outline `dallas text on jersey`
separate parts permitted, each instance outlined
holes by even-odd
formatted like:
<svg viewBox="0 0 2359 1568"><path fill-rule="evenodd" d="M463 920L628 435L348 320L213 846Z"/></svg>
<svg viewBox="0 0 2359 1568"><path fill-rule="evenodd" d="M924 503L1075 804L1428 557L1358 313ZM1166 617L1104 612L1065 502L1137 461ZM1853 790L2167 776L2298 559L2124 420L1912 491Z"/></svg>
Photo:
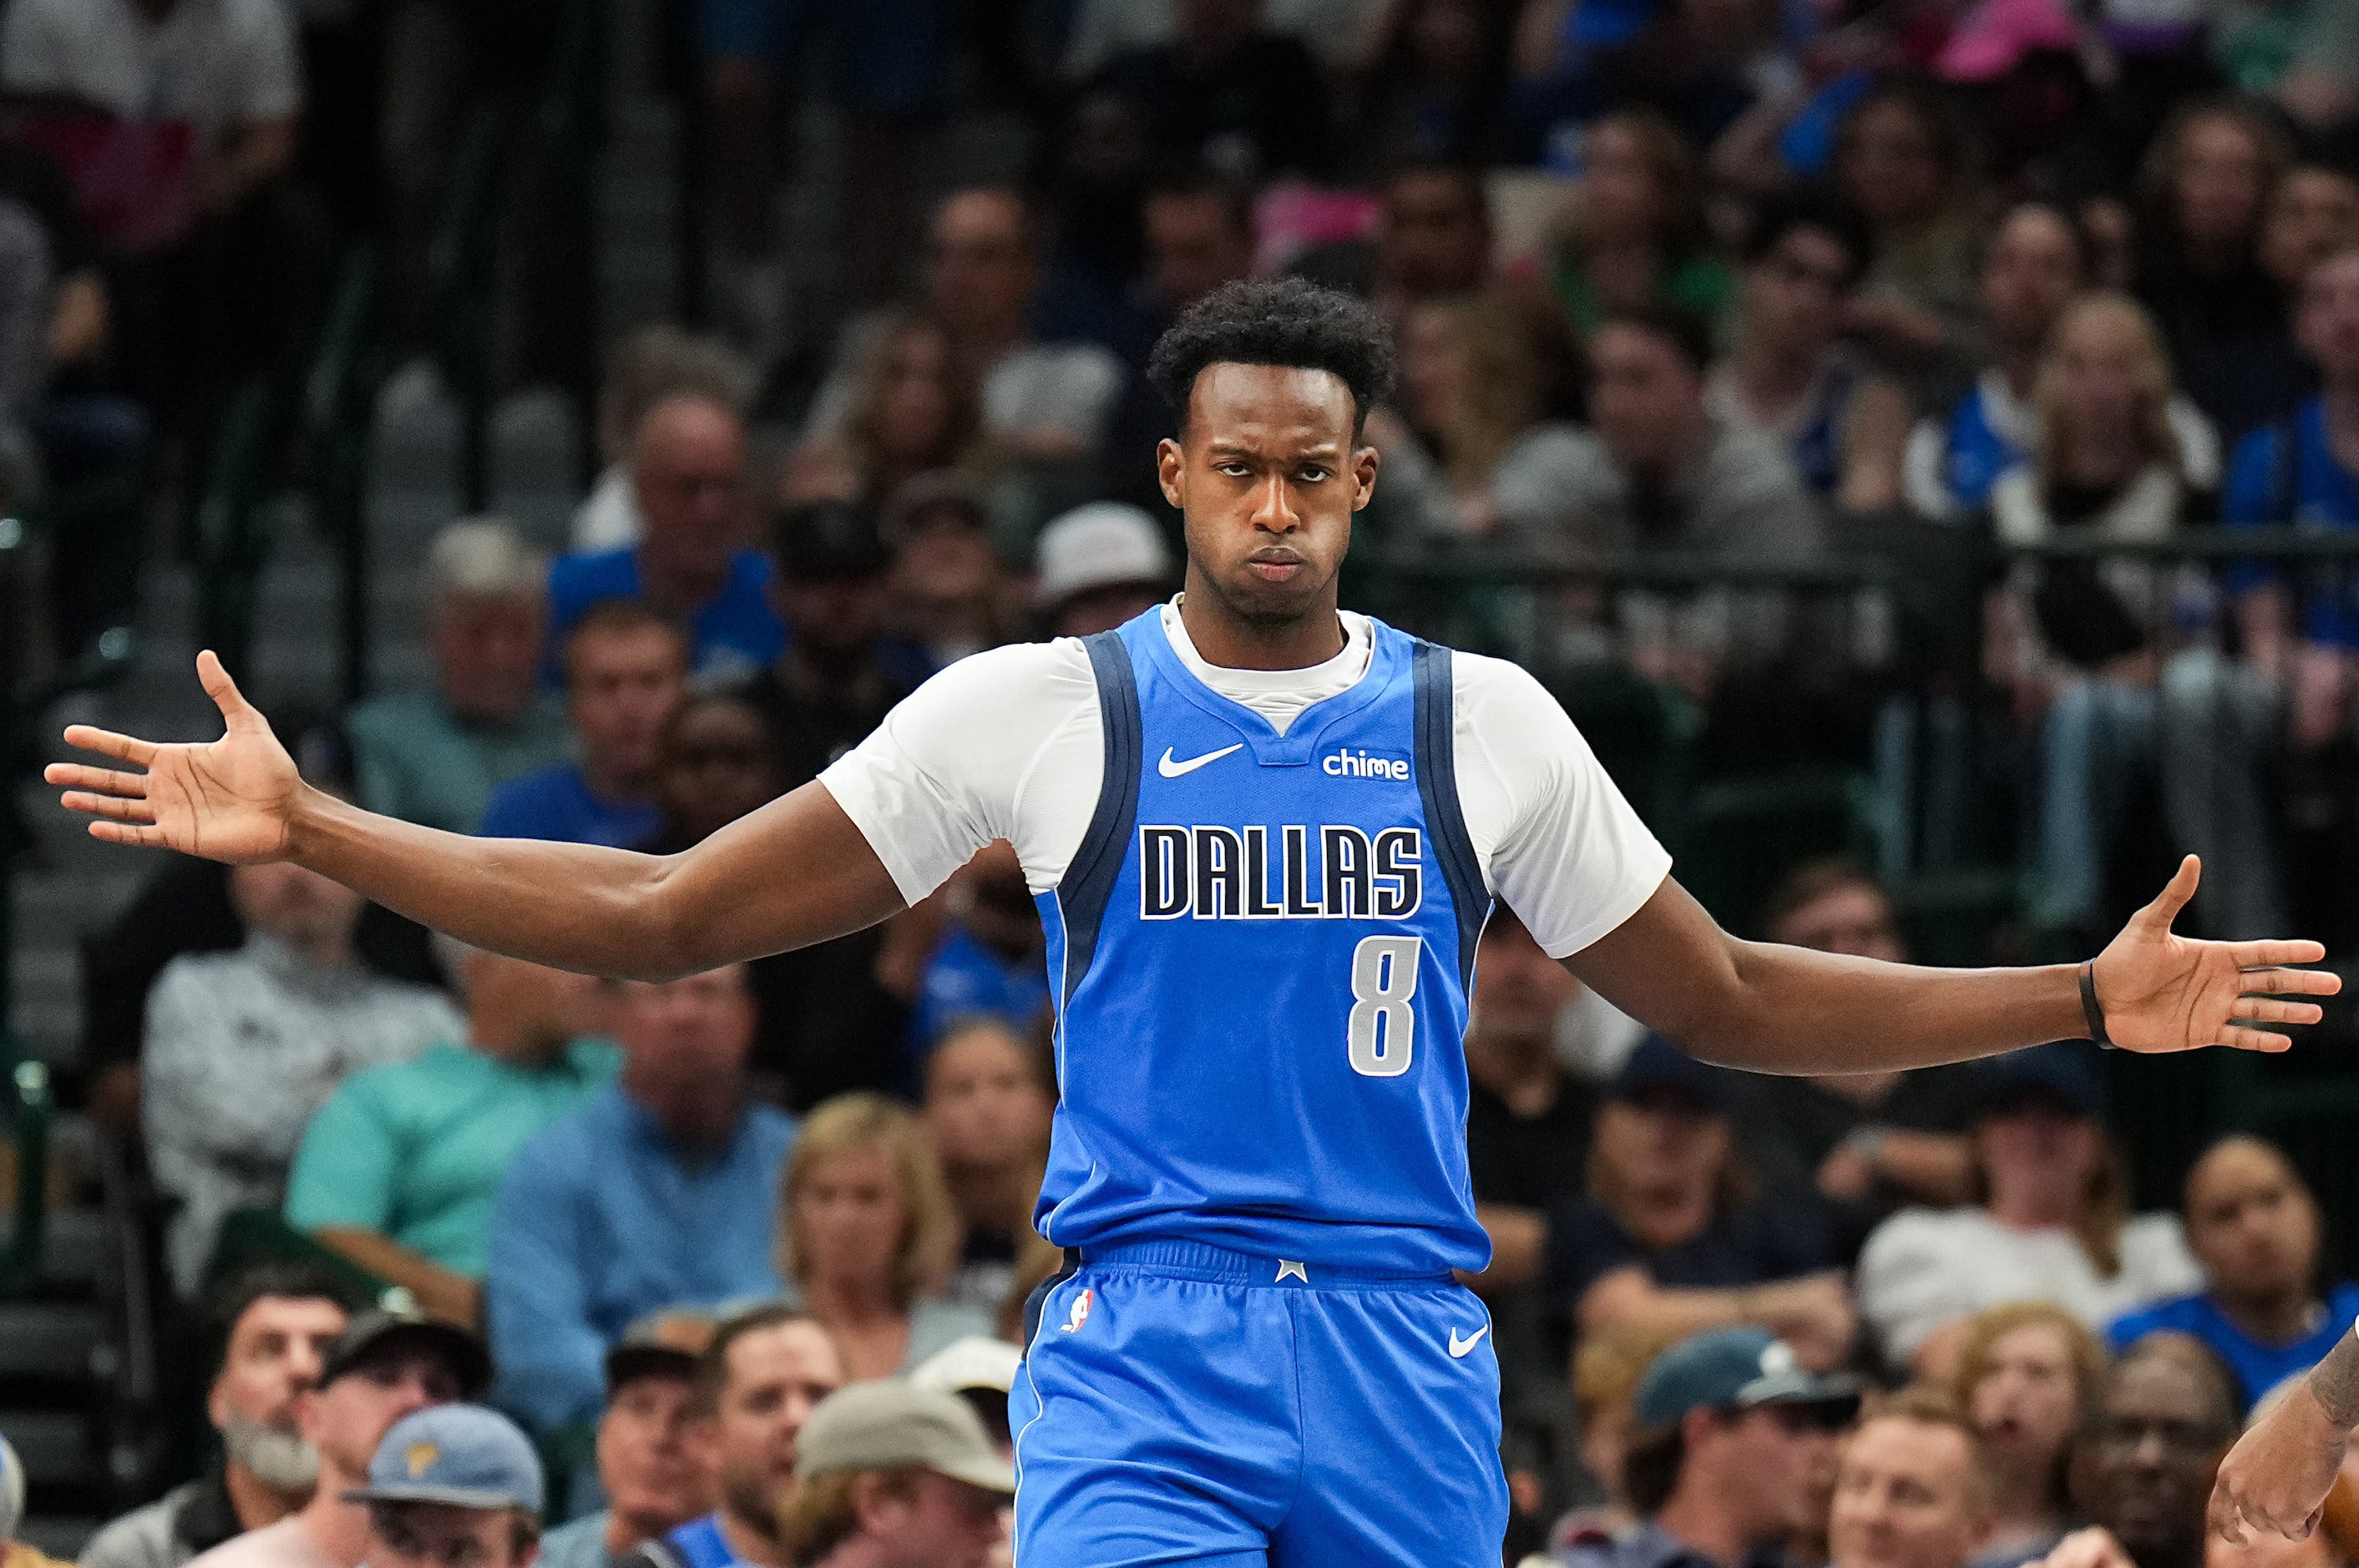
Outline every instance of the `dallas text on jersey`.
<svg viewBox="0 0 2359 1568"><path fill-rule="evenodd" d="M1403 920L1414 916L1422 903L1422 833L1407 825L1370 833L1353 825L1146 825L1139 826L1140 914L1143 920L1367 919ZM1272 837L1278 846L1273 875Z"/></svg>

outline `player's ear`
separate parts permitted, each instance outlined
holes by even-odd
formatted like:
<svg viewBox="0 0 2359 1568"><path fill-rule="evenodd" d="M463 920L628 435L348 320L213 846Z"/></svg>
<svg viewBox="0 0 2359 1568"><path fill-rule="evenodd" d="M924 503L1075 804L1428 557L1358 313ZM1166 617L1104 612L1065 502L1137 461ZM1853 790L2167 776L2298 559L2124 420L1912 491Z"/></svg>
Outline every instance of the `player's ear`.
<svg viewBox="0 0 2359 1568"><path fill-rule="evenodd" d="M1176 509L1185 511L1185 453L1179 438L1165 438L1158 443L1157 455L1158 485L1167 502Z"/></svg>
<svg viewBox="0 0 2359 1568"><path fill-rule="evenodd" d="M1380 463L1380 454L1375 445L1367 441L1363 433L1353 453L1353 476L1354 487L1353 508L1355 512L1363 509L1372 502Z"/></svg>

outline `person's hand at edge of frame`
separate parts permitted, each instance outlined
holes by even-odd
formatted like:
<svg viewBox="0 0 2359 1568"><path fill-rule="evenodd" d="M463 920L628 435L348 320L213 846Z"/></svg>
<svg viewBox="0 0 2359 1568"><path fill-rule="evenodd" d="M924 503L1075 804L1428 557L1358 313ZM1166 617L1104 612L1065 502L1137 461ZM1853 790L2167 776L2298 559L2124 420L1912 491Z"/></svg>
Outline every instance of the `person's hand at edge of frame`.
<svg viewBox="0 0 2359 1568"><path fill-rule="evenodd" d="M2218 1045L2264 1052L2288 1050L2292 1040L2273 1026L2315 1024L2323 1014L2316 1002L2290 998L2332 996L2342 988L2338 975L2289 966L2319 963L2325 956L2322 945L2308 940L2205 941L2176 935L2170 926L2198 888L2201 864L2189 855L2157 898L2136 913L2094 961L2092 975L2110 1043L2141 1053L2169 1053Z"/></svg>
<svg viewBox="0 0 2359 1568"><path fill-rule="evenodd" d="M2341 1471L2354 1419L2354 1386L2359 1377L2359 1343L2347 1332L2322 1363L2264 1405L2260 1414L2221 1462L2208 1507L2207 1522L2212 1534L2241 1546L2251 1532L2270 1531L2294 1541L2307 1539L2320 1524L2326 1498Z"/></svg>
<svg viewBox="0 0 2359 1568"><path fill-rule="evenodd" d="M63 733L67 744L141 770L54 763L44 770L47 783L63 788L62 805L91 817L90 834L118 844L166 848L229 864L277 860L288 852L295 820L307 789L293 761L259 713L245 700L216 655L209 649L197 655L199 681L223 713L226 733L218 740L201 744L159 744L86 725L72 725Z"/></svg>

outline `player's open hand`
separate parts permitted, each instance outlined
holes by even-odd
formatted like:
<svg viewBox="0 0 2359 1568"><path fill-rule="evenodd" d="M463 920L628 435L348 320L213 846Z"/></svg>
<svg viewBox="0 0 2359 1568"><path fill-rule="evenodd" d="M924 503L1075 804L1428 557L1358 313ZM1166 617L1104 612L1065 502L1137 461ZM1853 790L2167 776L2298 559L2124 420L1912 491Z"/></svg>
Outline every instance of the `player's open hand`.
<svg viewBox="0 0 2359 1568"><path fill-rule="evenodd" d="M46 768L46 781L64 788L63 805L93 817L90 833L109 842L168 849L233 864L272 860L286 854L294 814L305 788L293 762L260 713L245 700L216 656L208 649L198 656L199 679L224 716L226 734L212 744L158 744L84 725L68 727L65 741L145 771L56 763Z"/></svg>
<svg viewBox="0 0 2359 1568"><path fill-rule="evenodd" d="M2158 1054L2218 1045L2267 1051L2286 1050L2291 1040L2270 1026L2312 1024L2321 1017L2319 1005L2297 997L2332 996L2340 990L2340 978L2330 973L2285 967L2321 961L2324 948L2315 941L2275 940L2230 942L2200 941L2173 934L2170 924L2197 890L2201 866L2190 855L2155 900L2136 914L2094 962L2094 984L2112 1041L2124 1049Z"/></svg>

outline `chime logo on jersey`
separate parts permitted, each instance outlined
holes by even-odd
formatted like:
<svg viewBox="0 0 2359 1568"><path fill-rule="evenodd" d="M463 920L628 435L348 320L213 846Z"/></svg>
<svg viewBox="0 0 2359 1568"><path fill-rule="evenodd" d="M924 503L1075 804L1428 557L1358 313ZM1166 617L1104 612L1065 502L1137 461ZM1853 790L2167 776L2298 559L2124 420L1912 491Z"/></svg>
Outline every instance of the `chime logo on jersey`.
<svg viewBox="0 0 2359 1568"><path fill-rule="evenodd" d="M1093 1289L1084 1288L1073 1301L1069 1314L1069 1321L1061 1326L1061 1332L1070 1333L1077 1332L1085 1323L1091 1312L1093 1301Z"/></svg>
<svg viewBox="0 0 2359 1568"><path fill-rule="evenodd" d="M1406 921L1421 906L1424 844L1420 828L1396 827L1371 833L1353 825L1256 824L1242 826L1149 824L1139 826L1140 915L1143 920L1367 919Z"/></svg>

